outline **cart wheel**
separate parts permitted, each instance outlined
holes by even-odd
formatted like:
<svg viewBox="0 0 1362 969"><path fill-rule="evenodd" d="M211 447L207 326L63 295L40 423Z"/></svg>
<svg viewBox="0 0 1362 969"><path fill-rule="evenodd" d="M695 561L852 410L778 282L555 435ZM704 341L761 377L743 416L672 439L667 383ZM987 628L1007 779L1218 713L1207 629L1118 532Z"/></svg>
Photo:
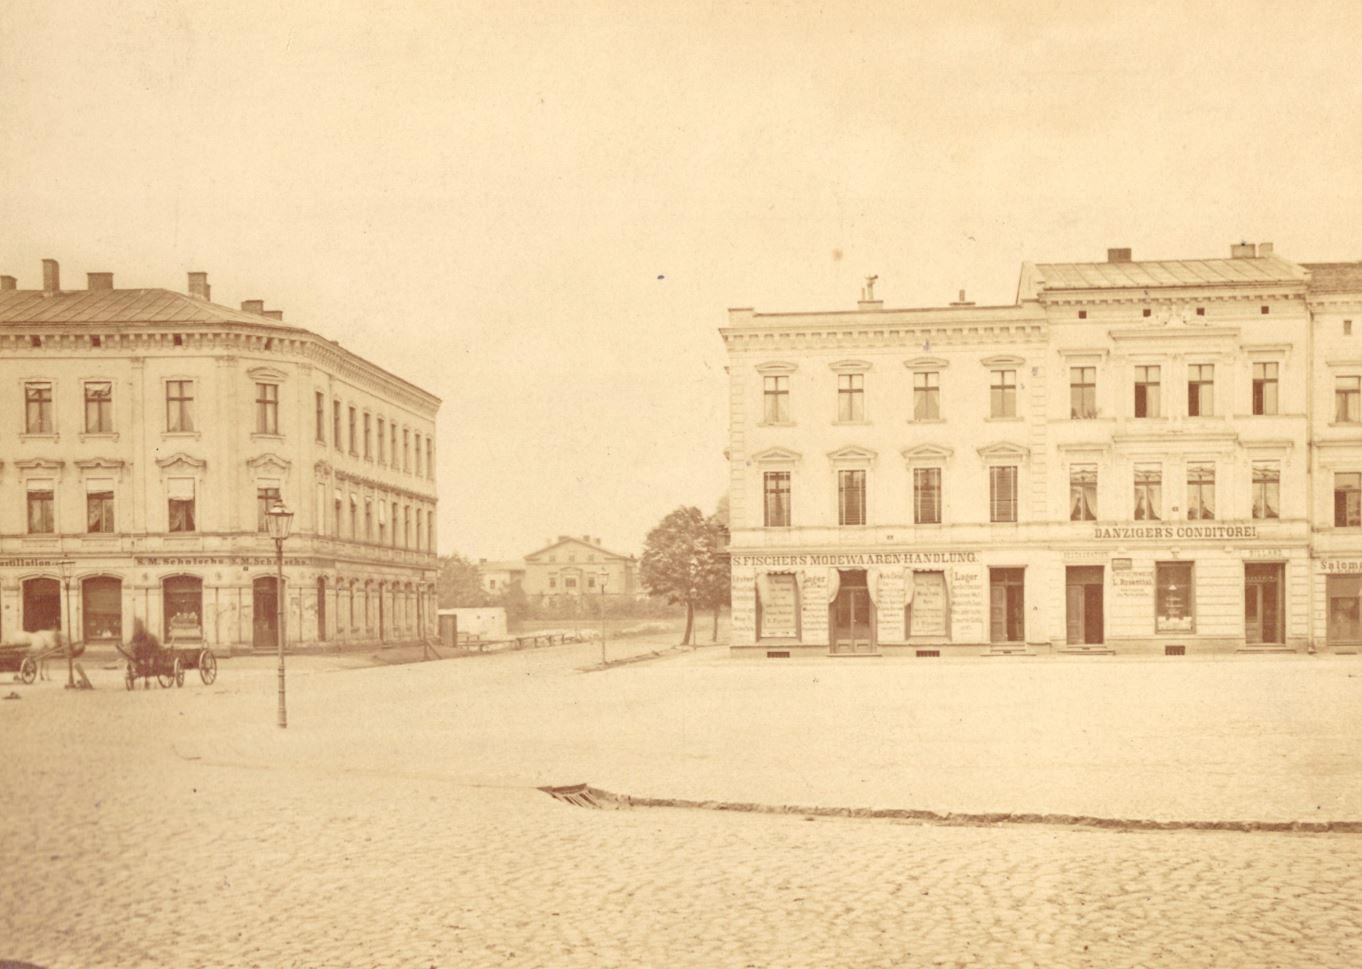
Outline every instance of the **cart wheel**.
<svg viewBox="0 0 1362 969"><path fill-rule="evenodd" d="M31 684L35 681L37 674L37 665L35 661L32 657L25 657L21 662L20 676L21 682L25 684Z"/></svg>
<svg viewBox="0 0 1362 969"><path fill-rule="evenodd" d="M170 688L174 682L174 674L173 668L165 671L158 670L156 677L157 681L161 688Z"/></svg>
<svg viewBox="0 0 1362 969"><path fill-rule="evenodd" d="M136 678L133 664L130 662L126 664L125 673L125 685L127 690L132 691L135 687Z"/></svg>
<svg viewBox="0 0 1362 969"><path fill-rule="evenodd" d="M173 674L175 686L178 688L184 685L185 674L182 659L177 655L174 660L173 667Z"/></svg>
<svg viewBox="0 0 1362 969"><path fill-rule="evenodd" d="M209 649L203 649L200 653L198 659L198 667L201 678L205 685L210 685L215 681L217 673L217 663L214 655Z"/></svg>

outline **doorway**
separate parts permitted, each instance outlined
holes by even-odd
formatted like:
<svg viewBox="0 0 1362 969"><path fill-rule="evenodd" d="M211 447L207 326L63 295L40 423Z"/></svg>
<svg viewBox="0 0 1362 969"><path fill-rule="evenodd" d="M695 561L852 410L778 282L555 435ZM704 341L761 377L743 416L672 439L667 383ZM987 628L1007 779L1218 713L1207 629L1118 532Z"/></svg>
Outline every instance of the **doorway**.
<svg viewBox="0 0 1362 969"><path fill-rule="evenodd" d="M253 647L257 649L271 649L277 647L278 619L278 604L277 579L271 575L255 578L253 585Z"/></svg>
<svg viewBox="0 0 1362 969"><path fill-rule="evenodd" d="M1024 568L990 568L990 638L992 643L1020 643L1024 641Z"/></svg>
<svg viewBox="0 0 1362 969"><path fill-rule="evenodd" d="M873 636L873 609L868 590L866 570L839 570L840 580L838 594L832 606L832 653L840 655L867 655L875 653L876 649Z"/></svg>
<svg viewBox="0 0 1362 969"><path fill-rule="evenodd" d="M61 629L61 586L57 579L49 578L32 578L23 582L23 630L31 632Z"/></svg>
<svg viewBox="0 0 1362 969"><path fill-rule="evenodd" d="M1245 635L1247 645L1284 644L1283 601L1283 577L1284 567L1282 563L1256 564L1245 564Z"/></svg>
<svg viewBox="0 0 1362 969"><path fill-rule="evenodd" d="M1104 642L1103 593L1103 566L1068 566L1066 570L1067 640L1068 644L1100 644Z"/></svg>

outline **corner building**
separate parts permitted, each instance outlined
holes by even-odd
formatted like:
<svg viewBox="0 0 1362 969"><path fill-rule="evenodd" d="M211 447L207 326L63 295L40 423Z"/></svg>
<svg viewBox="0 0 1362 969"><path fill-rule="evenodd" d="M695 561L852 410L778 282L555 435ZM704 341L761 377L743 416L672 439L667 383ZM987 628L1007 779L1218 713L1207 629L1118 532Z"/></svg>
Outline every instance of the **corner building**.
<svg viewBox="0 0 1362 969"><path fill-rule="evenodd" d="M854 312L769 313L734 308L722 333L729 355L733 653L763 655L987 654L1279 651L1357 652L1362 571L1362 418L1358 406L1362 340L1362 264L1297 264L1277 256L1270 244L1240 244L1224 259L1133 261L1128 250L1111 250L1105 263L1024 264L1014 305L976 306L963 300L937 309L886 309L869 284Z"/></svg>
<svg viewBox="0 0 1362 969"><path fill-rule="evenodd" d="M262 515L278 500L294 512L292 534L285 544L286 644L410 641L435 635L436 495L434 472L437 398L311 331L292 325L254 299L236 310L211 302L206 273L189 273L188 294L159 289L115 289L110 273L90 273L85 290L62 290L57 262L45 260L42 289L19 289L13 276L0 276L0 638L20 629L70 628L84 642L127 641L138 618L157 636L201 642L225 653L274 648L278 637L275 551Z"/></svg>

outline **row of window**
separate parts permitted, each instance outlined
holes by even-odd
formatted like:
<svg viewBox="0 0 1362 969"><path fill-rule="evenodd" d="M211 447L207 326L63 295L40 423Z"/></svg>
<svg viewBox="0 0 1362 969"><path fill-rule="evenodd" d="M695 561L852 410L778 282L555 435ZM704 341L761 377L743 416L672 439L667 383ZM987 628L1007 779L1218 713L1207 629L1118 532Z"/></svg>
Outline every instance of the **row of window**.
<svg viewBox="0 0 1362 969"><path fill-rule="evenodd" d="M420 431L413 434L408 428L401 428L401 446L399 451L399 429L397 421L377 416L375 436L375 417L368 411L361 413L355 405L344 405L336 398L331 405L331 442L335 449L363 459L389 465L394 469L434 480L433 440L428 434L423 441ZM321 391L315 391L315 435L318 443L326 444L326 395Z"/></svg>
<svg viewBox="0 0 1362 969"><path fill-rule="evenodd" d="M428 510L412 506L383 498L359 497L353 494L349 496L347 516L345 499L338 492L332 502L331 534L336 538L433 552L436 547L436 517L433 509Z"/></svg>
<svg viewBox="0 0 1362 969"><path fill-rule="evenodd" d="M1213 462L1191 462L1186 470L1187 501L1187 520L1214 520L1216 516L1216 474ZM940 524L942 520L942 468L913 468L912 516L914 524ZM989 522L1008 523L1018 521L1018 467L1009 465L989 466ZM867 525L867 472L862 469L844 469L837 472L839 526ZM1140 522L1164 520L1162 466L1154 464L1135 466L1133 517ZM1253 519L1278 519L1280 504L1280 465L1276 462L1254 462L1252 469L1252 515ZM769 528L792 526L791 471L768 471L763 473L764 525ZM1362 527L1362 472L1337 472L1334 476L1334 527ZM1070 521L1094 521L1098 519L1097 465L1072 465L1070 472Z"/></svg>
<svg viewBox="0 0 1362 969"><path fill-rule="evenodd" d="M1164 416L1161 365L1143 365L1134 367L1133 414L1135 418L1158 418ZM1215 416L1215 364L1189 364L1186 384L1187 416ZM1255 416L1279 414L1279 365L1273 361L1252 364L1252 412ZM1077 366L1070 368L1070 418L1091 419L1098 417L1096 366ZM913 373L913 420L920 421L942 420L939 370ZM852 423L865 421L865 389L863 372L838 374L837 422ZM1017 371L1012 369L992 369L989 387L989 414L990 418L1017 418ZM1338 423L1362 423L1362 375L1348 375L1336 377L1334 419ZM764 377L763 420L770 425L791 423L789 378L783 374Z"/></svg>

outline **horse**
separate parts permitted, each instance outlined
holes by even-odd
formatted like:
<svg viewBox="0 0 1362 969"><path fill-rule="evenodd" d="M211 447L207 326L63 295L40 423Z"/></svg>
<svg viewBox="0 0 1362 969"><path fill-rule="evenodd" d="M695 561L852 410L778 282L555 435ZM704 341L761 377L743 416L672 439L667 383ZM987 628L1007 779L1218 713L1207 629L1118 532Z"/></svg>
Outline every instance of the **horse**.
<svg viewBox="0 0 1362 969"><path fill-rule="evenodd" d="M60 652L67 642L65 634L59 629L47 629L38 631L25 631L14 634L10 644L27 646L29 654L37 661L39 679L44 680L50 679L47 672L47 667L51 657ZM73 656L77 654L73 649Z"/></svg>

